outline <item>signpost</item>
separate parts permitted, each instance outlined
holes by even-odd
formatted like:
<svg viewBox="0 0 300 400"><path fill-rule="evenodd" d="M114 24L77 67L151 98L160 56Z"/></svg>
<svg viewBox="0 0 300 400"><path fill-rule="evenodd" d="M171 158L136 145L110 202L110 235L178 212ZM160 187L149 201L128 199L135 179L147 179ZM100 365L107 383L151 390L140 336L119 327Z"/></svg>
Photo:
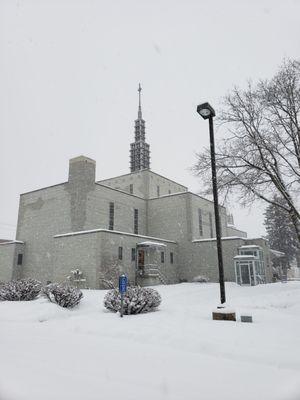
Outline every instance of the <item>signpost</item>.
<svg viewBox="0 0 300 400"><path fill-rule="evenodd" d="M119 291L121 295L121 305L120 316L123 317L124 309L123 305L124 301L124 294L126 293L128 280L126 275L125 274L121 274L123 275L119 276Z"/></svg>

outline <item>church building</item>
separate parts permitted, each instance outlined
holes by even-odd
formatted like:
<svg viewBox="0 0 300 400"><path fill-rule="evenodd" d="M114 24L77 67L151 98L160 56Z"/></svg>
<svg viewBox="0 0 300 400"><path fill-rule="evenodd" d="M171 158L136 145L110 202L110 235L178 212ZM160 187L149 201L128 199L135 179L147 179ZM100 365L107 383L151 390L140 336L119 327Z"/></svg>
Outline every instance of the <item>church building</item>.
<svg viewBox="0 0 300 400"><path fill-rule="evenodd" d="M192 281L199 276L203 276L213 282L218 282L218 265L216 245L213 202L189 191L187 187L150 170L150 149L145 136L145 121L142 116L141 101L141 89L139 85L139 96L138 115L135 121L135 137L130 146L130 173L104 180L96 180L95 172L96 162L85 156L75 157L69 161L68 181L44 188L21 194L20 198L16 240L0 243L0 281L29 277L35 278L44 282L61 282L76 277L82 286L95 289L104 288L103 277L109 278L110 270L128 274L129 281L143 285L167 284ZM234 226L232 216L228 216L224 207L220 206L225 280L247 285L254 285L272 281L271 253L264 238L248 239L246 234Z"/></svg>

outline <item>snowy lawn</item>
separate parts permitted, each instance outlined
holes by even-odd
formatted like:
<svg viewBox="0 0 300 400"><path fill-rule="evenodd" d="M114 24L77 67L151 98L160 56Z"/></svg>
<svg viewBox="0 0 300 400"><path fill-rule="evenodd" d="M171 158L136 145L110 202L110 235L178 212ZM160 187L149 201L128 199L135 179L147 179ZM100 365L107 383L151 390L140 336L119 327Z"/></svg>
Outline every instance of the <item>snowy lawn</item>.
<svg viewBox="0 0 300 400"><path fill-rule="evenodd" d="M139 399L200 400L220 399L225 400L300 400L300 282L290 282L248 287L240 287L232 283L226 284L228 302L239 314L248 313L253 315L254 324L212 320L211 313L219 300L219 286L215 284L183 284L157 287L162 296L162 303L158 311L152 313L120 317L105 310L102 304L106 291L84 291L84 297L78 308L71 310L63 309L43 298L28 302L0 302L0 400L107 400L114 399L135 400Z"/></svg>

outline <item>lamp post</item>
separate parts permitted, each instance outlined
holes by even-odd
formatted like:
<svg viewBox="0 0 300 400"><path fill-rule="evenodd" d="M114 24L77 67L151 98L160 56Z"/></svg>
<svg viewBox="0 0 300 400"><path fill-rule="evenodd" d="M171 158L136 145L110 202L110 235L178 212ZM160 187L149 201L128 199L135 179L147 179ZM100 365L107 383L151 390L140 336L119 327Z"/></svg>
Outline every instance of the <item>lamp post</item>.
<svg viewBox="0 0 300 400"><path fill-rule="evenodd" d="M210 148L211 156L212 181L213 187L214 209L215 217L216 237L217 243L218 265L219 271L220 295L221 304L226 302L225 290L224 277L224 273L222 251L221 232L219 210L218 200L217 179L216 170L215 153L214 136L213 121L213 117L215 117L215 111L208 102L206 102L197 106L197 111L203 119L209 119Z"/></svg>

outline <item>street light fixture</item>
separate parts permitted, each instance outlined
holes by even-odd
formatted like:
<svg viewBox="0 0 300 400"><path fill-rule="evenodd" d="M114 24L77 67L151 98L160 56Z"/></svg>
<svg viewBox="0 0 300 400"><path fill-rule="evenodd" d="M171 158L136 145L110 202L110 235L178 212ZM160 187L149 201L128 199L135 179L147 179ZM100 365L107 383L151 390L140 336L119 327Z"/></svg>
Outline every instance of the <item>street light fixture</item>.
<svg viewBox="0 0 300 400"><path fill-rule="evenodd" d="M222 251L221 232L219 210L218 200L217 179L216 170L215 153L214 136L213 121L213 117L215 117L215 112L211 105L207 102L197 106L197 111L203 119L209 119L210 148L211 156L212 181L213 187L214 209L215 217L216 237L217 243L218 265L219 271L220 295L221 304L226 302L225 290L224 277L224 273Z"/></svg>

